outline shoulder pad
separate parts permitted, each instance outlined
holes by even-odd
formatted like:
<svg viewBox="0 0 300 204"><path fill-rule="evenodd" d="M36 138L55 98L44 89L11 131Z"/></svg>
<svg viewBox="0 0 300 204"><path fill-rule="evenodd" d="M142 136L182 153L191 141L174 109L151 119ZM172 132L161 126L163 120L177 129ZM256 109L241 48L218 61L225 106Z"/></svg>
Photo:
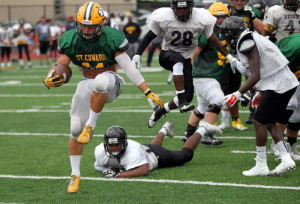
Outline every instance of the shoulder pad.
<svg viewBox="0 0 300 204"><path fill-rule="evenodd" d="M254 47L255 45L255 43L253 39L247 39L241 43L239 47L239 52L244 53L251 51Z"/></svg>

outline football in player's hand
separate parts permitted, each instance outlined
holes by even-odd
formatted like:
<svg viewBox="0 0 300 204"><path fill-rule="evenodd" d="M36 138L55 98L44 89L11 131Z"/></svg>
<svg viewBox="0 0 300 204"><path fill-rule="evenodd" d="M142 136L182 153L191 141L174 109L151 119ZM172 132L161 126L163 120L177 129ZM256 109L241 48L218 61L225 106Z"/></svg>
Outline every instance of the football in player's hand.
<svg viewBox="0 0 300 204"><path fill-rule="evenodd" d="M55 65L50 69L50 73L53 69L55 72L51 75L54 76L58 75L61 77L59 78L63 80L63 83L68 83L70 80L72 76L72 72L71 68L67 65L63 64L57 64L59 65Z"/></svg>

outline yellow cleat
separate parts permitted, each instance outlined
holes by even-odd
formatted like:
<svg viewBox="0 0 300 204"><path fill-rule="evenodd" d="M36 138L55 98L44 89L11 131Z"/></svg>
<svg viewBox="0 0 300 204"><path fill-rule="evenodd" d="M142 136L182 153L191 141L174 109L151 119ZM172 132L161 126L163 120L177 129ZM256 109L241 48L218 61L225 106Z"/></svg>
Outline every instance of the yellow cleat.
<svg viewBox="0 0 300 204"><path fill-rule="evenodd" d="M85 127L81 134L77 139L77 142L84 144L88 144L90 140L93 136L93 131L91 126L85 126Z"/></svg>
<svg viewBox="0 0 300 204"><path fill-rule="evenodd" d="M68 188L68 193L77 193L79 189L80 179L81 178L74 175L72 175L71 178Z"/></svg>
<svg viewBox="0 0 300 204"><path fill-rule="evenodd" d="M232 127L237 130L246 130L249 129L245 126L244 125L241 121L239 117L236 121L232 121Z"/></svg>

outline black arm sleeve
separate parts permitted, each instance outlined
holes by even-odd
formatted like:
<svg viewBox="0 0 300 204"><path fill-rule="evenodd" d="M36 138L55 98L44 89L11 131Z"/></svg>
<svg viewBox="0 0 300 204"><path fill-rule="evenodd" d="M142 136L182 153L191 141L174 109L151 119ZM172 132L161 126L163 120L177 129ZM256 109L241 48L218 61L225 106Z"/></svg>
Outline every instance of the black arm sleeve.
<svg viewBox="0 0 300 204"><path fill-rule="evenodd" d="M144 51L153 39L157 37L157 35L155 35L150 29L143 39L138 48L136 54L138 55L142 55Z"/></svg>

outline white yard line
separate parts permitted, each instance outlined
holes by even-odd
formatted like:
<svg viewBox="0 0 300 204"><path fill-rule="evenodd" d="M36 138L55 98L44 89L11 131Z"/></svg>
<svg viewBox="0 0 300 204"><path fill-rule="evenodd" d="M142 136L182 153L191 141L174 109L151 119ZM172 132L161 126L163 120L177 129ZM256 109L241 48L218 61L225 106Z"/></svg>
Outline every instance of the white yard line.
<svg viewBox="0 0 300 204"><path fill-rule="evenodd" d="M21 132L0 132L0 136L9 136L7 135L14 136L65 136L69 137L70 135L71 134L59 133L39 133ZM253 135L252 137L248 136L218 136L218 138L227 139L255 139L255 137ZM128 135L129 138L153 138L156 136L152 136L148 135L146 136L134 135ZM102 137L105 135L101 134L96 134L92 136L95 137ZM182 139L181 138L182 136L174 136L174 138Z"/></svg>
<svg viewBox="0 0 300 204"><path fill-rule="evenodd" d="M225 186L234 187L253 188L268 189L289 190L300 190L300 187L288 186L275 186L261 185L249 184L227 183L222 183L207 181L186 181L176 180L154 179L133 179L135 178L130 179L114 178L106 179L108 178L88 177L81 177L82 180L101 181L110 181L117 182L115 181L124 182L136 182L157 183L161 183L166 184L164 183L183 184L205 185L214 186ZM68 179L71 177L62 176L64 177L44 176L31 176L9 175L0 175L0 178L4 178L23 179L31 179L40 180L44 179L57 180L63 180Z"/></svg>

